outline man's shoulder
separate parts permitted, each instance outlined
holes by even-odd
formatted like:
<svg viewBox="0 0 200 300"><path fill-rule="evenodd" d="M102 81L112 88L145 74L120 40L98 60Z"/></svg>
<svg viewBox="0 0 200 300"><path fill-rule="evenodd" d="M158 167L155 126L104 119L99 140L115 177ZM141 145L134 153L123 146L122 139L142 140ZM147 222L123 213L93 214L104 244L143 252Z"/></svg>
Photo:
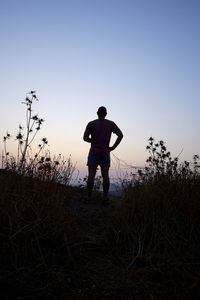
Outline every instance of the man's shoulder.
<svg viewBox="0 0 200 300"><path fill-rule="evenodd" d="M108 126L115 127L116 125L114 121L107 119L105 119L105 121Z"/></svg>
<svg viewBox="0 0 200 300"><path fill-rule="evenodd" d="M96 119L91 121L87 124L89 125L92 125L97 123L98 121L98 119Z"/></svg>
<svg viewBox="0 0 200 300"><path fill-rule="evenodd" d="M104 120L106 121L110 124L115 124L112 120L106 119Z"/></svg>

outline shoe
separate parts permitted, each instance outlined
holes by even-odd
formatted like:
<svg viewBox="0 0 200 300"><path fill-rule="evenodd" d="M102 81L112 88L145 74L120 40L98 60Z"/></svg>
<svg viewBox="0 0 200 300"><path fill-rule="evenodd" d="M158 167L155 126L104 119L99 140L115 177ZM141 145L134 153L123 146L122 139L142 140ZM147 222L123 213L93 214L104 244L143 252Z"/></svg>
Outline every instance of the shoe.
<svg viewBox="0 0 200 300"><path fill-rule="evenodd" d="M105 206L109 206L110 204L109 198L104 198L102 202L102 205Z"/></svg>
<svg viewBox="0 0 200 300"><path fill-rule="evenodd" d="M84 203L87 204L91 204L95 202L91 199L93 198L88 197L84 197L83 200Z"/></svg>

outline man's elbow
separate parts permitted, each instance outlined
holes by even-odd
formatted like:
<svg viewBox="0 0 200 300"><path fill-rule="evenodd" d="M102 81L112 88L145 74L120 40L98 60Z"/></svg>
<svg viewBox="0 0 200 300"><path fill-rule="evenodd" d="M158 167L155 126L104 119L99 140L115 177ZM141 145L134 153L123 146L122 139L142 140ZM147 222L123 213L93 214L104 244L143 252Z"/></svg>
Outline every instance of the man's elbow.
<svg viewBox="0 0 200 300"><path fill-rule="evenodd" d="M86 135L84 135L83 138L84 141L90 143L91 141L91 139Z"/></svg>
<svg viewBox="0 0 200 300"><path fill-rule="evenodd" d="M86 143L88 140L89 139L85 136L83 136L83 139Z"/></svg>

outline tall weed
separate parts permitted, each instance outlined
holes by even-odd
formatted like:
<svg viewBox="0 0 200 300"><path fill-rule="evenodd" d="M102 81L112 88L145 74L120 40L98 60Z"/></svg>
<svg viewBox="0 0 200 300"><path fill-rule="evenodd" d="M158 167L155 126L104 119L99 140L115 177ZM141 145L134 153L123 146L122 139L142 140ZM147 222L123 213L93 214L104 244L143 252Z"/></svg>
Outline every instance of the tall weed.
<svg viewBox="0 0 200 300"><path fill-rule="evenodd" d="M38 149L34 155L33 155L31 147L45 119L39 117L37 114L33 115L33 105L34 101L39 101L36 95L36 91L32 91L26 94L26 99L22 102L26 107L26 124L24 129L20 124L15 139L17 143L17 156L14 156L9 153L7 144L9 139L11 139L10 133L7 133L3 138L4 148L4 152L2 158L2 169L6 171L11 171L20 174L28 176L36 177L44 181L53 181L58 182L62 184L69 184L72 180L73 175L75 171L75 165L73 164L70 155L67 159L60 155L56 157L54 154L53 158L50 154L50 151L46 150L46 146L48 145L48 141L46 137L42 138L38 145Z"/></svg>
<svg viewBox="0 0 200 300"><path fill-rule="evenodd" d="M186 162L178 164L178 157L172 158L163 141L156 143L151 136L147 149L150 155L147 161L146 167L138 172L138 176L133 176L132 179L128 179L123 186L125 193L125 198L115 215L111 218L105 229L105 234L104 239L107 246L118 259L120 264L127 270L128 277L137 288L142 292L145 299L150 299L150 296L165 299L190 299L195 292L199 292L200 274L200 242L199 238L200 234L200 175L198 171L198 161L199 157L195 154L193 164Z"/></svg>

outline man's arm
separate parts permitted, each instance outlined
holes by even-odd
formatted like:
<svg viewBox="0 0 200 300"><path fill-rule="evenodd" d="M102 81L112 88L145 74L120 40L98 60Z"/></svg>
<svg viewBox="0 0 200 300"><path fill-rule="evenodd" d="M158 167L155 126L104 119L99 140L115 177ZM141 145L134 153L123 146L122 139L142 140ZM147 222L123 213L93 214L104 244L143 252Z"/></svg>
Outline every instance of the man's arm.
<svg viewBox="0 0 200 300"><path fill-rule="evenodd" d="M90 143L91 143L90 132L88 126L87 126L84 133L83 138L84 141Z"/></svg>
<svg viewBox="0 0 200 300"><path fill-rule="evenodd" d="M112 147L109 147L109 150L112 151L119 145L123 137L123 135L121 131L116 135L118 136L115 142Z"/></svg>

